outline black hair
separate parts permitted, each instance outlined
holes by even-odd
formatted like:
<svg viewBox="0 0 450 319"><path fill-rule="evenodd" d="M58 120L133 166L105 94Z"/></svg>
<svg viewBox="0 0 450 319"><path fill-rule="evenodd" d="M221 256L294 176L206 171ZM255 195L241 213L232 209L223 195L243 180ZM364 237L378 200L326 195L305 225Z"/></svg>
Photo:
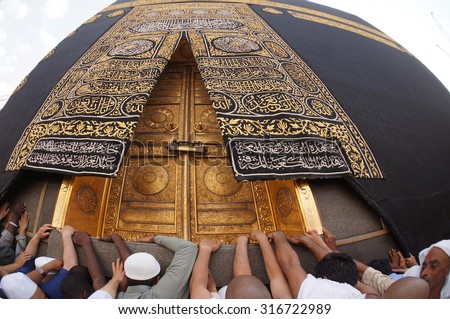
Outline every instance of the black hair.
<svg viewBox="0 0 450 319"><path fill-rule="evenodd" d="M351 256L347 254L343 253L329 253L316 264L315 270L316 276L321 278L325 278L341 283L346 283L352 286L356 286L358 279L358 272L356 264Z"/></svg>
<svg viewBox="0 0 450 319"><path fill-rule="evenodd" d="M156 276L152 278L147 280L137 280L126 277L128 286L134 286L139 285L152 286L156 285L160 278L159 276Z"/></svg>
<svg viewBox="0 0 450 319"><path fill-rule="evenodd" d="M69 275L62 280L60 287L64 299L85 299L91 295L94 291L92 284L92 280L86 267L80 265L72 267L69 271Z"/></svg>
<svg viewBox="0 0 450 319"><path fill-rule="evenodd" d="M374 259L367 265L381 272L386 275L389 275L394 272L393 271L391 267L390 262L388 259Z"/></svg>

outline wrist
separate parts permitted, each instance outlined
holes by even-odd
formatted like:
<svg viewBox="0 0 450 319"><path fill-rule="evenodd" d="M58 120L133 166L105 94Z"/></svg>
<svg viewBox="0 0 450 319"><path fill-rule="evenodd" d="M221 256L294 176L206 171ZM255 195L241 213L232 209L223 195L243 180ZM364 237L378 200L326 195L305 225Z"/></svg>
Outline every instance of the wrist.
<svg viewBox="0 0 450 319"><path fill-rule="evenodd" d="M207 252L211 253L212 251L212 247L205 245L199 245L199 251L206 252Z"/></svg>
<svg viewBox="0 0 450 319"><path fill-rule="evenodd" d="M41 274L42 278L45 278L47 275L47 270L46 272L43 268L39 267L36 267L36 270Z"/></svg>

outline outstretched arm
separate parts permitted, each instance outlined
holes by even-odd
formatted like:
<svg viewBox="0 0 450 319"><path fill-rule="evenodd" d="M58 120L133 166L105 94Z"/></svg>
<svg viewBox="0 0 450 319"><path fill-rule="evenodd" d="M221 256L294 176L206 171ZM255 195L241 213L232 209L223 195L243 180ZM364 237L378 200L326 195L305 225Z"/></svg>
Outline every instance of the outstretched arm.
<svg viewBox="0 0 450 319"><path fill-rule="evenodd" d="M44 224L31 239L27 246L25 250L28 254L35 257L41 240L47 238L52 230L53 229L51 224Z"/></svg>
<svg viewBox="0 0 450 319"><path fill-rule="evenodd" d="M19 254L24 252L26 247L26 240L27 242L26 236L26 232L29 222L30 218L29 214L25 211L19 220L18 224L19 228L19 232L17 236L16 237L16 256Z"/></svg>
<svg viewBox="0 0 450 319"><path fill-rule="evenodd" d="M55 259L45 264L40 268L45 272L43 273L48 274L51 270L59 271L62 267L63 269L63 260L61 259ZM42 274L36 269L27 274L28 277L36 283L39 283L43 278Z"/></svg>
<svg viewBox="0 0 450 319"><path fill-rule="evenodd" d="M7 224L5 225L5 229L9 231L11 234L15 235L19 226L19 221L26 209L26 207L25 203L16 203L16 204L12 206L7 203L6 203L2 206L1 210L4 211L9 212L9 220Z"/></svg>
<svg viewBox="0 0 450 319"><path fill-rule="evenodd" d="M163 246L173 251L174 252L174 256L169 266L162 277L153 288L151 293L154 298L187 298L189 295L189 282L197 253L197 244L176 237L160 236L155 236L154 239L155 243Z"/></svg>
<svg viewBox="0 0 450 319"><path fill-rule="evenodd" d="M81 247L85 258L88 270L93 282L93 286L94 290L98 290L106 285L106 279L99 261L91 242L91 239L88 233L79 231L76 231L73 236L72 239L75 244Z"/></svg>
<svg viewBox="0 0 450 319"><path fill-rule="evenodd" d="M75 231L76 230L72 227L68 225L67 225L62 228L57 230L61 233L63 244L63 261L64 263L63 268L69 270L73 267L77 265L78 265L78 260L74 244L72 240L72 237Z"/></svg>
<svg viewBox="0 0 450 319"><path fill-rule="evenodd" d="M355 286L361 293L366 295L366 299L374 299L381 298L381 295L377 289L371 285L362 282L363 275L369 267L363 263L359 261L354 259L357 267L359 280ZM327 228L323 227L324 238L324 242L329 249L333 252L339 253L336 247L336 238Z"/></svg>
<svg viewBox="0 0 450 319"><path fill-rule="evenodd" d="M250 263L248 255L248 236L240 236L237 240L236 250L233 261L233 276L235 277L245 275L252 275Z"/></svg>
<svg viewBox="0 0 450 319"><path fill-rule="evenodd" d="M292 248L289 243L282 231L276 231L268 235L268 238L273 240L275 244L275 250L277 259L288 281L291 292L293 297L296 298L298 295L301 286L307 275L306 271L302 267L298 256Z"/></svg>
<svg viewBox="0 0 450 319"><path fill-rule="evenodd" d="M287 280L277 260L276 256L268 239L266 235L262 231L258 230L253 230L250 236L250 239L258 242L263 256L265 267L269 278L271 291L273 299L288 299L292 298L292 294Z"/></svg>
<svg viewBox="0 0 450 319"><path fill-rule="evenodd" d="M125 243L120 235L115 234L111 234L110 236L112 241L113 241L119 254L121 260L122 260L123 263L132 253L128 246Z"/></svg>
<svg viewBox="0 0 450 319"><path fill-rule="evenodd" d="M17 256L14 263L7 265L3 266L3 270L7 273L11 273L15 272L25 264L31 257L27 252L23 252Z"/></svg>
<svg viewBox="0 0 450 319"><path fill-rule="evenodd" d="M99 289L107 292L114 299L116 298L117 292L121 283L123 280L125 276L124 269L122 261L118 258L116 262L112 262L112 277L104 286Z"/></svg>
<svg viewBox="0 0 450 319"><path fill-rule="evenodd" d="M211 292L208 288L209 276L209 265L210 257L212 253L219 249L222 243L215 244L212 240L207 239L203 239L200 243L197 258L194 265L192 272L190 284L190 299L211 299Z"/></svg>
<svg viewBox="0 0 450 319"><path fill-rule="evenodd" d="M312 252L315 257L317 261L320 261L323 257L332 252L330 248L324 242L317 232L318 231L312 230L314 231L309 231L305 234L297 235L291 236L293 237L288 238L288 241L293 244L302 244L306 247Z"/></svg>

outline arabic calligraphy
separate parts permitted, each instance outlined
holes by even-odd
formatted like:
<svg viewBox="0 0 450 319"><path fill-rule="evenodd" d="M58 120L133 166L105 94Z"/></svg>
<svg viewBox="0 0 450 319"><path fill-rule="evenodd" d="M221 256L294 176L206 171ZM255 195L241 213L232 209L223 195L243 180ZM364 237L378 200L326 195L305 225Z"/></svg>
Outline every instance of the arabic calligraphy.
<svg viewBox="0 0 450 319"><path fill-rule="evenodd" d="M31 168L38 168L69 173L87 173L95 171L96 173L108 175L117 172L119 168L119 164L118 155L123 155L125 144L112 140L69 139L51 138L45 138L38 141L27 160L25 166Z"/></svg>
<svg viewBox="0 0 450 319"><path fill-rule="evenodd" d="M231 140L229 146L233 161L237 168L238 173L244 176L259 174L282 175L308 176L308 174L322 174L343 175L351 173L349 168L337 144L330 140L315 138L285 139L244 139L236 138Z"/></svg>

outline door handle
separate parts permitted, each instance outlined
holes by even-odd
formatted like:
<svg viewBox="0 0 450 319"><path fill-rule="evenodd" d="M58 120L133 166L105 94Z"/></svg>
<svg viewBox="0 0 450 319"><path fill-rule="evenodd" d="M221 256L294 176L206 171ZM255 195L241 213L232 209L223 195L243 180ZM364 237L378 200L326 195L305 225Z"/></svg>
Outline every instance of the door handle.
<svg viewBox="0 0 450 319"><path fill-rule="evenodd" d="M178 153L183 152L199 154L203 154L207 151L206 150L204 143L195 141L191 142L192 141L187 141L173 140L168 146L168 151L172 153Z"/></svg>

